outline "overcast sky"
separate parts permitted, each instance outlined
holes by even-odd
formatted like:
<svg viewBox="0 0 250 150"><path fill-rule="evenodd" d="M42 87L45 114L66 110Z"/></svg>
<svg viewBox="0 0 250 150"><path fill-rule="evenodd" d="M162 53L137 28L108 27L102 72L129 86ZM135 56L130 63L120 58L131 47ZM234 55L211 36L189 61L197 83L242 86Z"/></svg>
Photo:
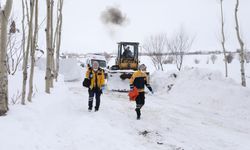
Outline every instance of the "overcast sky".
<svg viewBox="0 0 250 150"><path fill-rule="evenodd" d="M114 52L117 48L116 43L120 41L137 41L141 43L149 36L160 33L167 33L169 37L176 32L183 26L190 36L194 36L195 40L192 49L193 51L198 50L212 50L221 49L220 41L220 9L219 0L65 0L63 14L64 12L62 47L62 51L85 53L83 52L101 52L105 51ZM225 19L227 42L227 48L234 51L238 46L237 40L235 35L234 8L236 0L225 0ZM123 26L108 26L103 23L101 19L102 12L106 10L109 7L118 7L128 19ZM247 45L247 47L250 43L250 0L241 0L240 10L240 24L242 28L242 34ZM45 7L41 9L41 16L40 20L44 19L45 11ZM20 7L19 0L16 0L15 11L17 11ZM45 47L44 39L39 42L40 47ZM41 31L40 36L44 36L44 30L45 26L43 26Z"/></svg>

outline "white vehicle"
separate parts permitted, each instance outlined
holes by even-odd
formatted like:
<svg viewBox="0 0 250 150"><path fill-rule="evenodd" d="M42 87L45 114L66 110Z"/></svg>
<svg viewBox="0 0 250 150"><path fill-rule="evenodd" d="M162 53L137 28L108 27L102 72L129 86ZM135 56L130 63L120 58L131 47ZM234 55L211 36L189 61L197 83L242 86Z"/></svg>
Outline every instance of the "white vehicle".
<svg viewBox="0 0 250 150"><path fill-rule="evenodd" d="M88 66L92 67L94 61L97 61L99 63L99 67L103 69L105 74L105 79L107 76L107 62L104 56L102 55L94 54L90 54L86 56L86 66L82 64L81 66L83 67L87 67Z"/></svg>
<svg viewBox="0 0 250 150"><path fill-rule="evenodd" d="M99 67L105 70L106 70L107 64L106 60L104 56L95 54L90 54L92 55L87 55L86 60L86 64L90 66L92 66L94 61L97 61L99 63Z"/></svg>

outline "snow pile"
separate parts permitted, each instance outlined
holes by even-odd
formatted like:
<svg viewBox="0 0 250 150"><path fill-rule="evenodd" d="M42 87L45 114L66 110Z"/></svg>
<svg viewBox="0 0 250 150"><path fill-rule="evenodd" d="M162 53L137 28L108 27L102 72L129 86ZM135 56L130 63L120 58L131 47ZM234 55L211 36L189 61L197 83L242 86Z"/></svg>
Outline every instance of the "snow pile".
<svg viewBox="0 0 250 150"><path fill-rule="evenodd" d="M169 92L174 84L175 81L177 77L177 72L171 71L167 72L161 71L156 71L150 75L149 81L155 93L156 92L158 93L167 92L165 91Z"/></svg>
<svg viewBox="0 0 250 150"><path fill-rule="evenodd" d="M190 105L194 105L205 109L209 109L214 112L218 112L225 113L232 117L237 117L242 119L246 119L250 121L250 109L249 111L250 103L250 89L242 87L233 80L224 78L220 71L214 71L207 69L190 68L186 68L179 72L176 79L173 77L173 73L164 73L158 72L154 73L152 77L153 87L161 94L168 93L167 97L176 101L179 103L187 103ZM173 85L172 90L169 89L169 85Z"/></svg>
<svg viewBox="0 0 250 150"><path fill-rule="evenodd" d="M221 112L226 113L231 116L249 120L250 122L250 109L249 111L250 103L250 89L242 87L238 84L232 79L227 79L218 71L213 71L208 69L192 68L185 68L180 73L172 72L160 72L158 71L152 74L151 79L152 86L156 93L163 95L169 99L175 100L179 103L186 103L194 105L201 107L205 109L209 109L215 112Z"/></svg>
<svg viewBox="0 0 250 150"><path fill-rule="evenodd" d="M43 71L47 70L46 69L46 58L41 57L41 59L40 57L37 61L36 59L36 67Z"/></svg>
<svg viewBox="0 0 250 150"><path fill-rule="evenodd" d="M82 68L79 64L78 66L78 61L75 59L61 59L60 62L60 68L59 73L63 75L64 76L64 80L67 81L72 81L79 80L83 78Z"/></svg>
<svg viewBox="0 0 250 150"><path fill-rule="evenodd" d="M216 71L210 72L209 70L199 69L191 69L191 70L180 73L179 78L176 82L169 96L176 97L177 101L191 103L195 105L200 105L206 109L210 109L217 112L225 112L231 116L249 120L250 122L250 109L249 111L250 103L250 92L249 88L244 88L237 84L231 79L225 79L221 73Z"/></svg>
<svg viewBox="0 0 250 150"><path fill-rule="evenodd" d="M20 103L21 96L22 92L22 86L23 76L23 72L21 71L17 71L14 76L10 75L9 78L9 96L10 104L15 104ZM34 91L33 95L35 96L39 94L39 93L43 93L45 90L45 72L36 67L35 66L33 82L35 84L33 85ZM63 82L64 80L63 76L59 75L58 80L59 81L55 83L57 84ZM26 92L28 92L29 84L29 77L28 75L27 83Z"/></svg>
<svg viewBox="0 0 250 150"><path fill-rule="evenodd" d="M77 59L71 58L67 59L60 59L60 63L59 74L60 74L64 76L64 81L73 81L82 79L83 75L82 74L82 68L78 63ZM46 67L46 59L44 58L40 58L36 63L37 67L41 70L45 71Z"/></svg>

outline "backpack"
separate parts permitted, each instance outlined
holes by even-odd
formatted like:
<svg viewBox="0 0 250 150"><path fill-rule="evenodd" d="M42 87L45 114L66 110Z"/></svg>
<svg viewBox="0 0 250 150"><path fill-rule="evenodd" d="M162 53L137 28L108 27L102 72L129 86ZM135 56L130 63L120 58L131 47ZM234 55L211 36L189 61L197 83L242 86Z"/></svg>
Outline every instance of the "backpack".
<svg viewBox="0 0 250 150"><path fill-rule="evenodd" d="M83 86L87 88L89 88L91 84L91 83L90 79L87 78L86 77L82 83Z"/></svg>
<svg viewBox="0 0 250 150"><path fill-rule="evenodd" d="M92 73L92 69L90 67L89 71L90 69L89 78L85 78L83 82L82 81L82 86L88 88L90 87L91 83L90 77Z"/></svg>

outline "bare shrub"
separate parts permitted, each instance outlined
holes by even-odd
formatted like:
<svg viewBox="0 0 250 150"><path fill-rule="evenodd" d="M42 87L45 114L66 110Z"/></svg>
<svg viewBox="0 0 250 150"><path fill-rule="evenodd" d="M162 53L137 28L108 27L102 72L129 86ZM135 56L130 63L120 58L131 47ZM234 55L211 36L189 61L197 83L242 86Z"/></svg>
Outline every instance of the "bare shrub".
<svg viewBox="0 0 250 150"><path fill-rule="evenodd" d="M200 60L196 58L195 57L194 62L195 64L199 64L200 62Z"/></svg>
<svg viewBox="0 0 250 150"><path fill-rule="evenodd" d="M157 35L153 35L146 39L143 45L143 47L148 54L152 61L154 65L157 70L164 70L163 67L163 65L167 58L167 38L166 34L159 34Z"/></svg>
<svg viewBox="0 0 250 150"><path fill-rule="evenodd" d="M244 56L246 61L246 63L250 63L250 52L246 52Z"/></svg>
<svg viewBox="0 0 250 150"><path fill-rule="evenodd" d="M168 56L166 60L165 59L164 64L173 64L174 62L174 57L172 56Z"/></svg>
<svg viewBox="0 0 250 150"><path fill-rule="evenodd" d="M227 64L228 63L232 63L232 62L234 58L233 54L231 53L229 53L226 57Z"/></svg>
<svg viewBox="0 0 250 150"><path fill-rule="evenodd" d="M215 64L216 61L218 57L214 54L210 56L212 57L210 58L213 64Z"/></svg>

